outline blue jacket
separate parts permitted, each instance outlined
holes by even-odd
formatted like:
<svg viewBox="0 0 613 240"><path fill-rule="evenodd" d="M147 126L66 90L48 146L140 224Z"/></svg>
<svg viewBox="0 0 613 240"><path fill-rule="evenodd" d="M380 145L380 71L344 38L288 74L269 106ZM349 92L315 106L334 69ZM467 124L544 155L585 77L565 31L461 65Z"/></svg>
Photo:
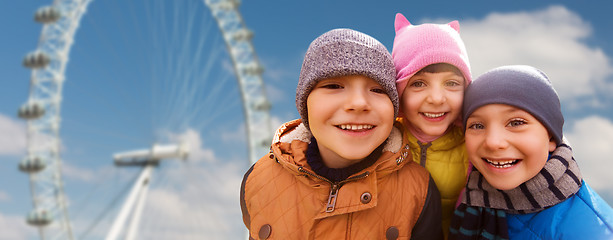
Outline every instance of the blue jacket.
<svg viewBox="0 0 613 240"><path fill-rule="evenodd" d="M592 240L603 239L613 239L613 209L591 188L583 181L582 186L576 194L562 202L539 212L526 214L507 214L507 220L510 239L588 239Z"/></svg>

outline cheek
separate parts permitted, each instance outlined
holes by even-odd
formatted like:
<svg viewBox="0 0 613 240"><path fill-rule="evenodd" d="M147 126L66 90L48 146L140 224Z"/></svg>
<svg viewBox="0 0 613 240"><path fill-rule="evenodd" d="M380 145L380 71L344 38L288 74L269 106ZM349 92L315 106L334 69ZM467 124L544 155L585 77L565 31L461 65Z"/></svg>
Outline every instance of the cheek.
<svg viewBox="0 0 613 240"><path fill-rule="evenodd" d="M401 100L401 109L404 114L415 111L418 107L419 103L418 93L410 93L406 90Z"/></svg>
<svg viewBox="0 0 613 240"><path fill-rule="evenodd" d="M309 125L312 126L317 124L318 117L322 117L325 111L323 108L327 105L322 105L318 102L318 98L316 97L310 97L310 95L307 99L307 105L306 103L307 111L307 120L309 121Z"/></svg>
<svg viewBox="0 0 613 240"><path fill-rule="evenodd" d="M473 157L473 156L477 156L477 150L480 144L478 139L480 139L478 137L470 135L466 135L465 138L465 145L467 152L468 157L469 155L469 159Z"/></svg>
<svg viewBox="0 0 613 240"><path fill-rule="evenodd" d="M457 111L457 110L461 110L463 101L464 94L463 96L463 91L458 91L460 92L454 92L448 95L449 96L448 98L450 106Z"/></svg>
<svg viewBox="0 0 613 240"><path fill-rule="evenodd" d="M382 113L382 114L387 114L382 116L385 117L390 114L393 116L391 116L393 119L394 110L394 106L390 98L386 97L385 98L381 98L374 101L375 104L374 109Z"/></svg>
<svg viewBox="0 0 613 240"><path fill-rule="evenodd" d="M313 104L309 97L307 100L306 109L307 115L307 119L310 123L311 121L312 116L316 116L315 112L314 114L314 109L316 109L312 106Z"/></svg>
<svg viewBox="0 0 613 240"><path fill-rule="evenodd" d="M549 153L549 142L541 141L527 141L523 143L527 146L525 147L530 147L530 151L525 152L530 155L528 156L533 156L529 164L531 165L530 169L535 169L539 170L534 172L537 172L544 167L548 159Z"/></svg>
<svg viewBox="0 0 613 240"><path fill-rule="evenodd" d="M375 108L377 112L378 117L383 124L384 125L391 131L391 129L394 123L395 119L394 114L395 114L394 110L394 106L389 99L388 100L377 107Z"/></svg>

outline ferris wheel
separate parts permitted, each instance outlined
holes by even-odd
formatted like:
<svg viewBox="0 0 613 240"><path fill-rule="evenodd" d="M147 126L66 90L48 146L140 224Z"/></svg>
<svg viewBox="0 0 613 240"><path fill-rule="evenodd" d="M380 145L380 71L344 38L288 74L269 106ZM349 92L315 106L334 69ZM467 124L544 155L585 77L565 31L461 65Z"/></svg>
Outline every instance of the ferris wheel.
<svg viewBox="0 0 613 240"><path fill-rule="evenodd" d="M61 114L63 92L68 61L78 28L88 8L93 5L91 0L55 0L52 5L40 8L35 14L35 20L43 25L37 49L24 57L23 65L32 69L28 101L18 109L18 116L27 120L27 154L19 164L19 169L29 175L33 209L27 216L26 222L37 228L42 239L76 239L68 212L69 206L65 191L62 173L62 152L65 147L60 136L60 128L64 119ZM259 62L251 42L252 32L246 28L244 21L237 9L241 2L237 0L204 0L204 5L214 19L227 51L235 81L233 85L238 90L246 134L247 157L251 164L267 152L272 132L270 124L269 110L271 106L266 97L262 77L263 68ZM214 59L203 70L189 76L169 77L173 82L169 85L157 86L158 91L175 92L175 87L182 90L174 95L184 99L173 104L167 109L190 108L178 114L190 115L171 118L177 121L158 121L167 124L179 124L178 128L185 129L189 124L184 119L189 118L203 121L201 128L208 128L214 123L200 119L210 113L198 114L191 110L199 107L198 103L186 104L183 95L198 96L202 99L208 98L195 92L204 80L197 79L189 83L178 86L174 83L178 79L222 69L224 63L215 63ZM197 50L182 51L182 55L189 54L188 60L199 59L199 49L207 43L200 41L190 45ZM156 109L162 100L155 100L151 107ZM218 108L232 108L217 102ZM206 85L206 89L216 89L216 87ZM166 51L165 60L171 54ZM159 139L153 139L154 146ZM69 81L79 81L77 78ZM196 98L189 98L192 102Z"/></svg>

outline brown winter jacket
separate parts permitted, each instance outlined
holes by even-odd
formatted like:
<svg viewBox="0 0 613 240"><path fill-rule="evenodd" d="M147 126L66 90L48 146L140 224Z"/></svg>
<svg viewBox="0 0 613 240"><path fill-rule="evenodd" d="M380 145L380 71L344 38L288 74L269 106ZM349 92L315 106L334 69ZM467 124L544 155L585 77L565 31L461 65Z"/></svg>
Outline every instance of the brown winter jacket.
<svg viewBox="0 0 613 240"><path fill-rule="evenodd" d="M387 141L381 156L374 164L338 183L334 183L314 173L307 163L305 153L312 134L297 119L283 125L276 132L270 154L261 158L245 175L241 188L241 204L244 222L252 239L420 239L442 239L440 199L437 189L426 170L411 160L401 132L401 125L397 124Z"/></svg>

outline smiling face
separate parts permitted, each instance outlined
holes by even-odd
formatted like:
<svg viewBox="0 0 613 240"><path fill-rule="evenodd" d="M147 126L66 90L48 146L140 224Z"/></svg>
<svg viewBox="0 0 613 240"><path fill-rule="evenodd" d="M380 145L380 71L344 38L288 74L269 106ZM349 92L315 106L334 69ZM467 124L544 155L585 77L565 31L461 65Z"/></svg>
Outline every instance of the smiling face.
<svg viewBox="0 0 613 240"><path fill-rule="evenodd" d="M448 67L454 68L447 71L438 71L434 72L424 71L419 72L409 78L401 99L401 108L403 116L413 128L429 137L437 137L443 135L451 124L455 122L461 114L461 110L465 85L465 80L457 68L447 64Z"/></svg>
<svg viewBox="0 0 613 240"><path fill-rule="evenodd" d="M360 75L345 76L325 79L318 82L308 96L307 101L308 120L310 129L317 142L322 159L328 168L342 168L361 161L386 140L390 133L394 122L394 108L390 99L381 86L373 79Z"/></svg>
<svg viewBox="0 0 613 240"><path fill-rule="evenodd" d="M513 189L537 175L547 162L549 152L553 151L557 145L551 140L547 130L539 121L526 111L512 106L501 104L489 104L479 108L470 115L467 120L465 139L468 157L471 162L493 187L502 190Z"/></svg>

